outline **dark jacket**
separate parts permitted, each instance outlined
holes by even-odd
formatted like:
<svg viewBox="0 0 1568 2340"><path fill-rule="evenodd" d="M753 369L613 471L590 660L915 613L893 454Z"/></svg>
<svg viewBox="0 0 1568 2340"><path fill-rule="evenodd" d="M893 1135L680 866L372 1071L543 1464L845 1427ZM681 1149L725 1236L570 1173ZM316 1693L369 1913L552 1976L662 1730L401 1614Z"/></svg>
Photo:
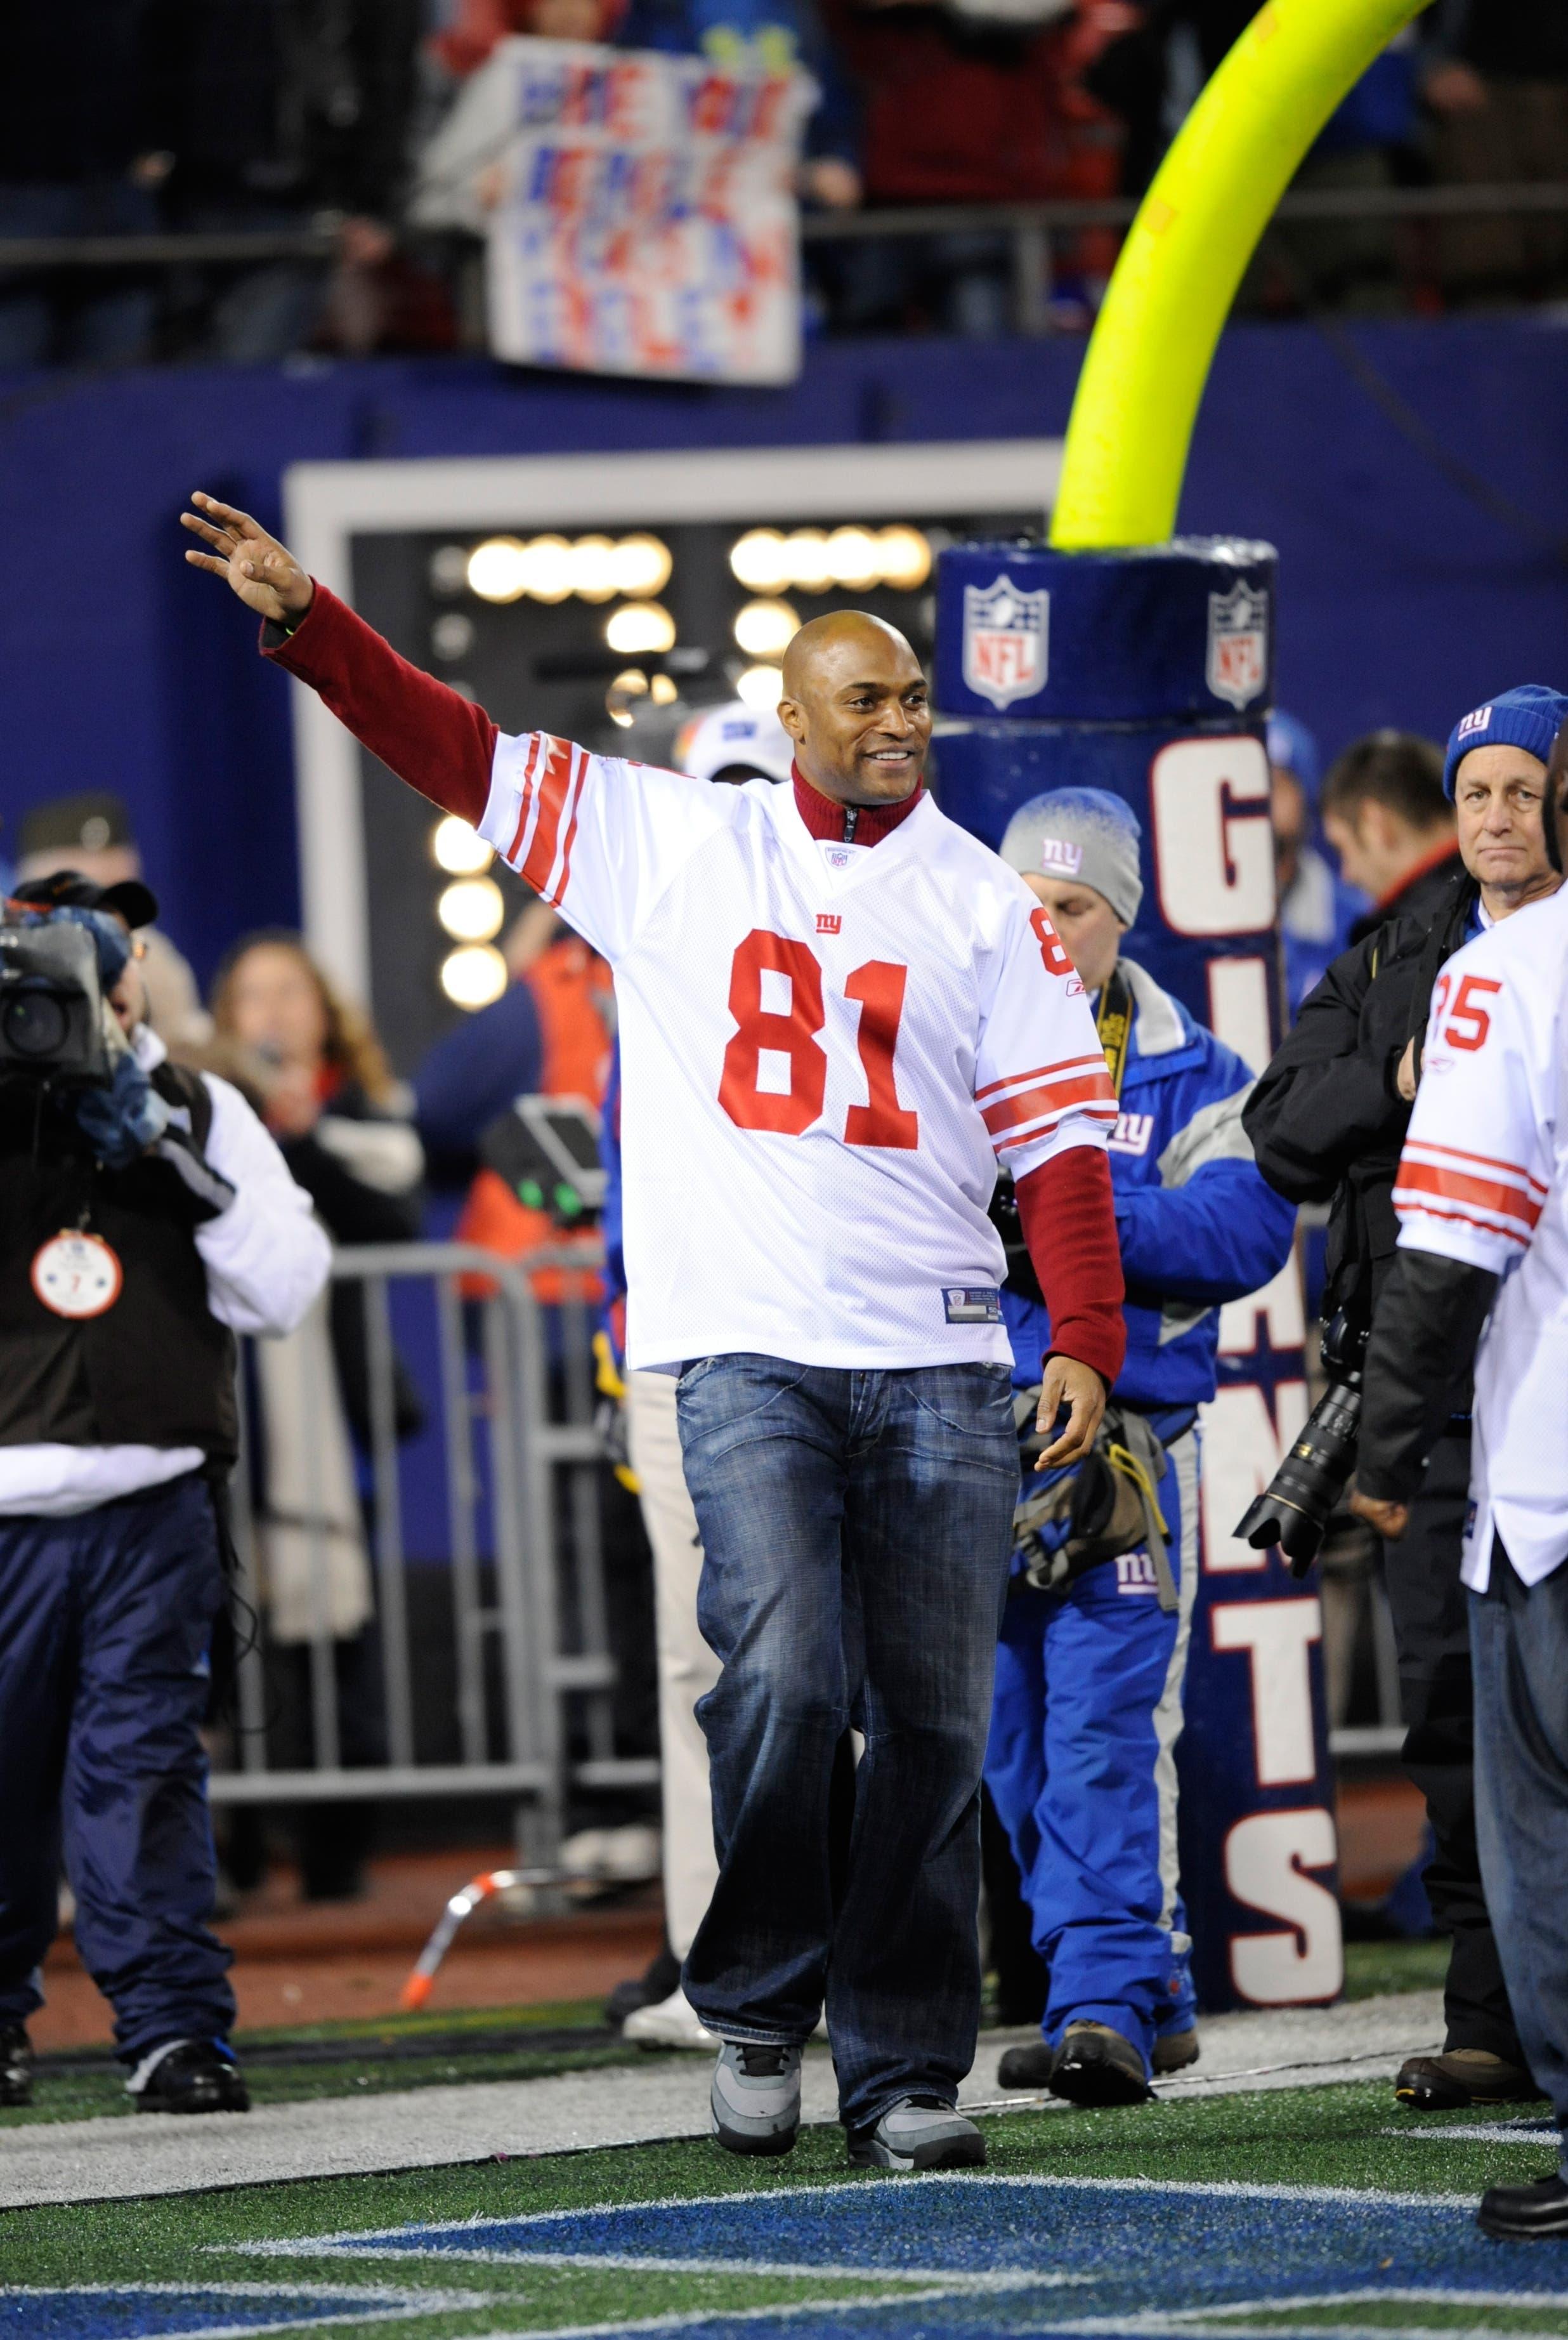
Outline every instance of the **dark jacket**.
<svg viewBox="0 0 1568 2340"><path fill-rule="evenodd" d="M195 1446L227 1464L238 1451L232 1332L212 1312L195 1228L215 1213L168 1161L147 1152L118 1170L105 1167L69 1112L31 1084L13 1079L0 1089L0 1444ZM84 1225L111 1246L124 1274L121 1294L104 1312L84 1318L64 1317L47 1305L31 1279L39 1248L64 1231ZM204 1148L212 1119L211 1096L199 1075L163 1063L151 1075L153 1090L187 1118L196 1150Z"/></svg>
<svg viewBox="0 0 1568 2340"><path fill-rule="evenodd" d="M1351 927L1349 938L1353 945L1365 940L1401 920L1415 920L1425 929L1445 907L1455 884L1463 882L1463 866L1456 846L1420 865L1401 887L1371 907Z"/></svg>
<svg viewBox="0 0 1568 2340"><path fill-rule="evenodd" d="M1369 1311L1395 1255L1399 1234L1391 1191L1411 1111L1395 1084L1406 1043L1425 1031L1433 982L1443 962L1464 941L1476 891L1459 865L1434 886L1432 871L1419 884L1429 907L1425 916L1395 916L1333 962L1253 1090L1242 1117L1260 1172L1275 1190L1296 1203L1330 1203L1325 1319L1352 1302Z"/></svg>

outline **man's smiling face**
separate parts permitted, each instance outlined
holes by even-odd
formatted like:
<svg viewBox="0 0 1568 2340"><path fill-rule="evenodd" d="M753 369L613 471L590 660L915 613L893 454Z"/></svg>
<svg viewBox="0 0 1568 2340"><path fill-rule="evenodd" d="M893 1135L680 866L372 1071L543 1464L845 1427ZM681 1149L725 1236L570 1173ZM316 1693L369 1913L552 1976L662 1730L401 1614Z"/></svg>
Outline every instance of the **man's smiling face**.
<svg viewBox="0 0 1568 2340"><path fill-rule="evenodd" d="M796 759L803 775L823 793L843 804L872 806L900 801L911 794L921 779L932 719L924 674L909 643L895 630L871 615L833 612L801 629L786 653L780 718L796 747Z"/></svg>

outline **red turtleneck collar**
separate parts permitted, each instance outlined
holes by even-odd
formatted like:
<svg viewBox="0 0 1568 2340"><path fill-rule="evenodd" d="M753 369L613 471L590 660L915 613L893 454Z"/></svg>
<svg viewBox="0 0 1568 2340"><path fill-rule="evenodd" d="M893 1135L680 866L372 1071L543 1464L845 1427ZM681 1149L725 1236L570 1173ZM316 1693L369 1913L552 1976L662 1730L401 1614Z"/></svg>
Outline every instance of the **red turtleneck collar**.
<svg viewBox="0 0 1568 2340"><path fill-rule="evenodd" d="M873 846L890 834L913 811L924 794L923 781L905 798L882 807L848 807L825 796L803 777L797 765L791 765L795 802L807 830L817 840Z"/></svg>

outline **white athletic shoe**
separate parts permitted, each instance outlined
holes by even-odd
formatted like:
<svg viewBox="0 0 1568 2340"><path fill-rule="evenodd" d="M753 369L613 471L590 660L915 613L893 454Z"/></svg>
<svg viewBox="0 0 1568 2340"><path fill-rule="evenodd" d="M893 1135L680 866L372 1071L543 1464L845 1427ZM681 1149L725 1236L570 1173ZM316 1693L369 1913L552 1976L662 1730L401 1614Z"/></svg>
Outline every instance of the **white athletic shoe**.
<svg viewBox="0 0 1568 2340"><path fill-rule="evenodd" d="M622 2026L622 2038L646 2048L670 2048L710 2052L720 2045L718 2038L703 2026L679 1985L666 1999L634 2010Z"/></svg>
<svg viewBox="0 0 1568 2340"><path fill-rule="evenodd" d="M846 2141L851 2164L907 2171L984 2166L987 2147L977 2126L942 2100L931 2096L915 2095L898 2100L871 2127L851 2131Z"/></svg>
<svg viewBox="0 0 1568 2340"><path fill-rule="evenodd" d="M711 2097L712 2129L719 2144L731 2153L773 2157L789 2153L794 2146L800 2120L802 2049L797 2046L769 2046L725 2041L722 2046L713 2076Z"/></svg>

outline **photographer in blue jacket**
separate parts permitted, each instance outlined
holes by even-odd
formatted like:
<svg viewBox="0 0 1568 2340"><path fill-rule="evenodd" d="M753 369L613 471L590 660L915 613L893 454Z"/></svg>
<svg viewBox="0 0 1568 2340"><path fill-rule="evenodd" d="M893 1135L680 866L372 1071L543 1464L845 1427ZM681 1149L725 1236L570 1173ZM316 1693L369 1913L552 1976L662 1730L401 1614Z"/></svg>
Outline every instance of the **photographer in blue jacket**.
<svg viewBox="0 0 1568 2340"><path fill-rule="evenodd" d="M1094 1455L1067 1472L1035 1475L1031 1403L1018 1403L1025 1469L999 1661L985 1780L1019 1869L1034 1944L1050 1974L1041 2041L1004 2054L1000 2080L1091 2106L1142 2101L1152 2075L1179 2068L1199 2052L1177 1866L1175 1742L1181 1728L1183 1683L1198 1562L1200 1406L1215 1393L1219 1304L1267 1285L1290 1254L1295 1212L1262 1181L1240 1118L1253 1078L1247 1066L1119 948L1140 907L1139 822L1120 798L1096 788L1066 788L1031 799L1012 818L1000 849L1043 903L1090 996L1119 1105L1109 1155L1126 1287L1127 1355ZM1021 1248L1011 1244L1004 1302L1020 1393L1038 1389L1050 1344L1050 1321ZM1005 1195L996 1213L1007 1236Z"/></svg>

